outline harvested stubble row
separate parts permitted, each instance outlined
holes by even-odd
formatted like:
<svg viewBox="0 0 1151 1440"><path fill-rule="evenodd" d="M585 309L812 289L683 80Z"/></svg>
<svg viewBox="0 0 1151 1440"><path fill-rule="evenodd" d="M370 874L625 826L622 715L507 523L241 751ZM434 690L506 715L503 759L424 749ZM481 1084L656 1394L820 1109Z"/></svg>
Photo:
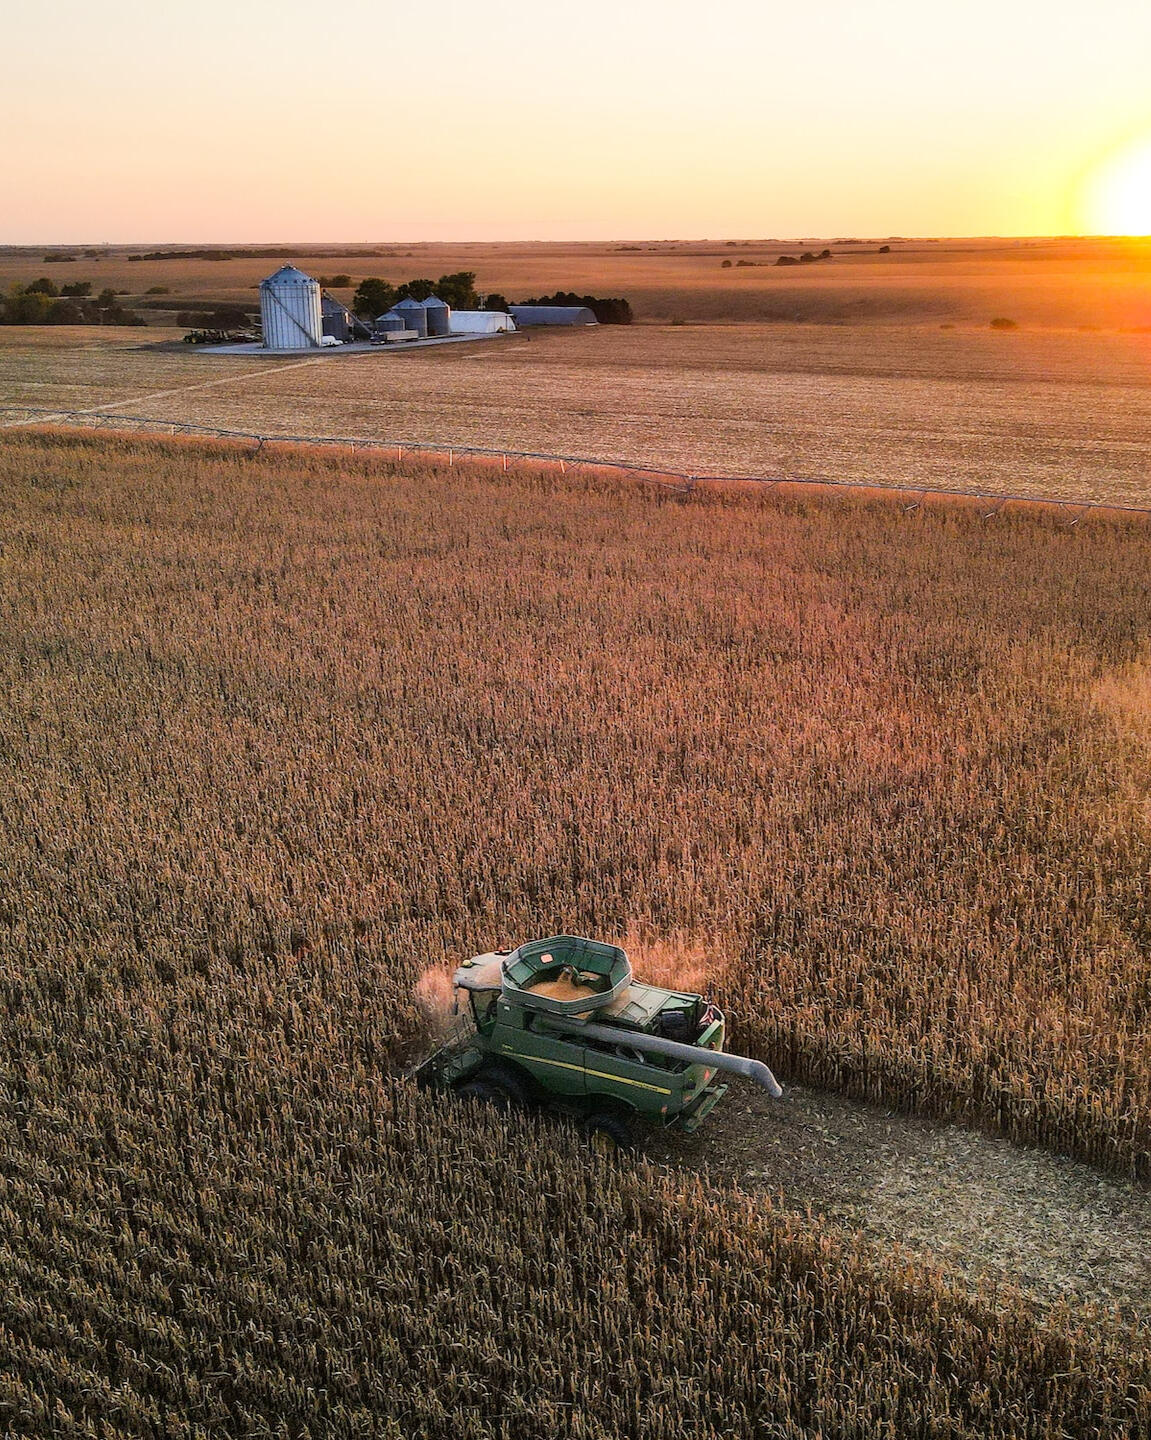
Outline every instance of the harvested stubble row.
<svg viewBox="0 0 1151 1440"><path fill-rule="evenodd" d="M601 1174L560 1144L431 1107L380 1080L420 1042L411 986L429 962L561 929L724 937L716 991L741 1017L735 1039L791 1076L824 1079L893 1103L957 1114L1126 1170L1147 1169L1148 1131L1145 591L1151 533L1142 523L1094 520L1070 532L1042 514L988 527L958 508L909 520L880 503L799 503L717 493L682 503L623 484L484 474L186 443L20 435L0 443L2 746L0 948L0 1234L5 1241L0 1422L18 1433L154 1433L162 1413L170 1434L571 1434L720 1435L754 1422L788 1433L1119 1434L1147 1425L1147 1353L959 1300L939 1281L840 1254L833 1242L666 1178Z"/></svg>

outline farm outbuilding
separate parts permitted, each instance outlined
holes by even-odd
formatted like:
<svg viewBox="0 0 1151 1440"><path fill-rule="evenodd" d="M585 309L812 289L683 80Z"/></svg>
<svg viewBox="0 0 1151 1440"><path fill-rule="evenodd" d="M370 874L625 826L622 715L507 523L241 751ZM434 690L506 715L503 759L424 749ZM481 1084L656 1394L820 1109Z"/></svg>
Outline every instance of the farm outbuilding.
<svg viewBox="0 0 1151 1440"><path fill-rule="evenodd" d="M324 333L320 286L318 282L293 266L285 265L260 283L259 292L264 348L279 350L319 348Z"/></svg>
<svg viewBox="0 0 1151 1440"><path fill-rule="evenodd" d="M592 310L585 306L512 305L508 307L517 327L554 325L577 326L594 325L598 323Z"/></svg>
<svg viewBox="0 0 1151 1440"><path fill-rule="evenodd" d="M501 311L453 311L445 301L434 295L420 301L408 295L374 320L362 318L316 280L291 264L285 264L259 284L263 336L261 341L211 346L213 353L240 354L256 349L277 353L326 348L356 350L400 340L441 342L516 330L511 314Z"/></svg>
<svg viewBox="0 0 1151 1440"><path fill-rule="evenodd" d="M508 313L500 311L471 311L451 310L450 315L451 334L494 334L506 331L514 331L516 326L512 318Z"/></svg>

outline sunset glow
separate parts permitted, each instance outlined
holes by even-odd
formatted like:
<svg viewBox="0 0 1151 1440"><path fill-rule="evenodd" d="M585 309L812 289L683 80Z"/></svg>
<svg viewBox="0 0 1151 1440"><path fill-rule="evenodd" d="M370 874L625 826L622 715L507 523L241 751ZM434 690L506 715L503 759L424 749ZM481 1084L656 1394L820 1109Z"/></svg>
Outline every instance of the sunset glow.
<svg viewBox="0 0 1151 1440"><path fill-rule="evenodd" d="M822 7L766 6L758 0L641 0L539 4L529 0L337 0L320 10L296 0L201 0L194 11L133 0L54 0L50 6L12 6L4 37L10 61L0 95L0 243L105 241L452 240L665 238L848 235L1040 235L1080 229L1147 229L1147 208L1125 181L1082 216L1080 177L1121 138L1151 126L1146 79L1151 59L1151 7L1142 0L1096 0L1090 24L1072 0L971 0L963 7L932 7L919 0L828 0Z"/></svg>
<svg viewBox="0 0 1151 1440"><path fill-rule="evenodd" d="M1151 134L1139 141L1122 149L1093 174L1087 188L1085 208L1085 227L1094 233L1129 236L1151 236Z"/></svg>

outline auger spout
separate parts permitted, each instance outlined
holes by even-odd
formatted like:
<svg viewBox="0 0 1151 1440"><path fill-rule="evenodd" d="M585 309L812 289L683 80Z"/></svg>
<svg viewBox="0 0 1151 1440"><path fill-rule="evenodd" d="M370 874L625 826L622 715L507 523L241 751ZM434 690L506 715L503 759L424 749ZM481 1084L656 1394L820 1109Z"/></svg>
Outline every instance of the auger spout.
<svg viewBox="0 0 1151 1440"><path fill-rule="evenodd" d="M548 1017L553 1026L575 1037L580 1036L647 1053L658 1054L741 1076L752 1081L777 1099L782 1097L782 1089L767 1065L757 1060L667 1039L650 1033L634 1032L580 1021Z"/></svg>

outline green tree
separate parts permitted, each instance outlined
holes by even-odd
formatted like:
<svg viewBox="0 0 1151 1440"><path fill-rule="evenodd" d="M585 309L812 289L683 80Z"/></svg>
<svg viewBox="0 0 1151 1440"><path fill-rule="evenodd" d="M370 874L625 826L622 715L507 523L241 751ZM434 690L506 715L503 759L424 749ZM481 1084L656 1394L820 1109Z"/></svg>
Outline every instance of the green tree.
<svg viewBox="0 0 1151 1440"><path fill-rule="evenodd" d="M368 277L363 280L355 291L352 308L357 315L366 318L374 318L390 310L399 297L395 288L387 281L378 277Z"/></svg>
<svg viewBox="0 0 1151 1440"><path fill-rule="evenodd" d="M73 300L69 299L61 299L55 301L49 308L46 318L47 324L60 325L75 325L84 323L85 318L82 307Z"/></svg>
<svg viewBox="0 0 1151 1440"><path fill-rule="evenodd" d="M476 273L472 272L456 272L441 276L431 292L454 309L467 310L478 308L479 298L475 290ZM422 299L427 297L418 295L414 298Z"/></svg>
<svg viewBox="0 0 1151 1440"><path fill-rule="evenodd" d="M45 323L52 299L42 293L32 291L18 284L13 284L4 303L4 323L12 325L36 325Z"/></svg>
<svg viewBox="0 0 1151 1440"><path fill-rule="evenodd" d="M26 293L43 295L49 297L55 297L59 295L59 290L53 281L47 277L40 277L27 286Z"/></svg>
<svg viewBox="0 0 1151 1440"><path fill-rule="evenodd" d="M436 283L427 278L417 278L400 285L397 290L397 299L411 298L421 302L437 292Z"/></svg>

